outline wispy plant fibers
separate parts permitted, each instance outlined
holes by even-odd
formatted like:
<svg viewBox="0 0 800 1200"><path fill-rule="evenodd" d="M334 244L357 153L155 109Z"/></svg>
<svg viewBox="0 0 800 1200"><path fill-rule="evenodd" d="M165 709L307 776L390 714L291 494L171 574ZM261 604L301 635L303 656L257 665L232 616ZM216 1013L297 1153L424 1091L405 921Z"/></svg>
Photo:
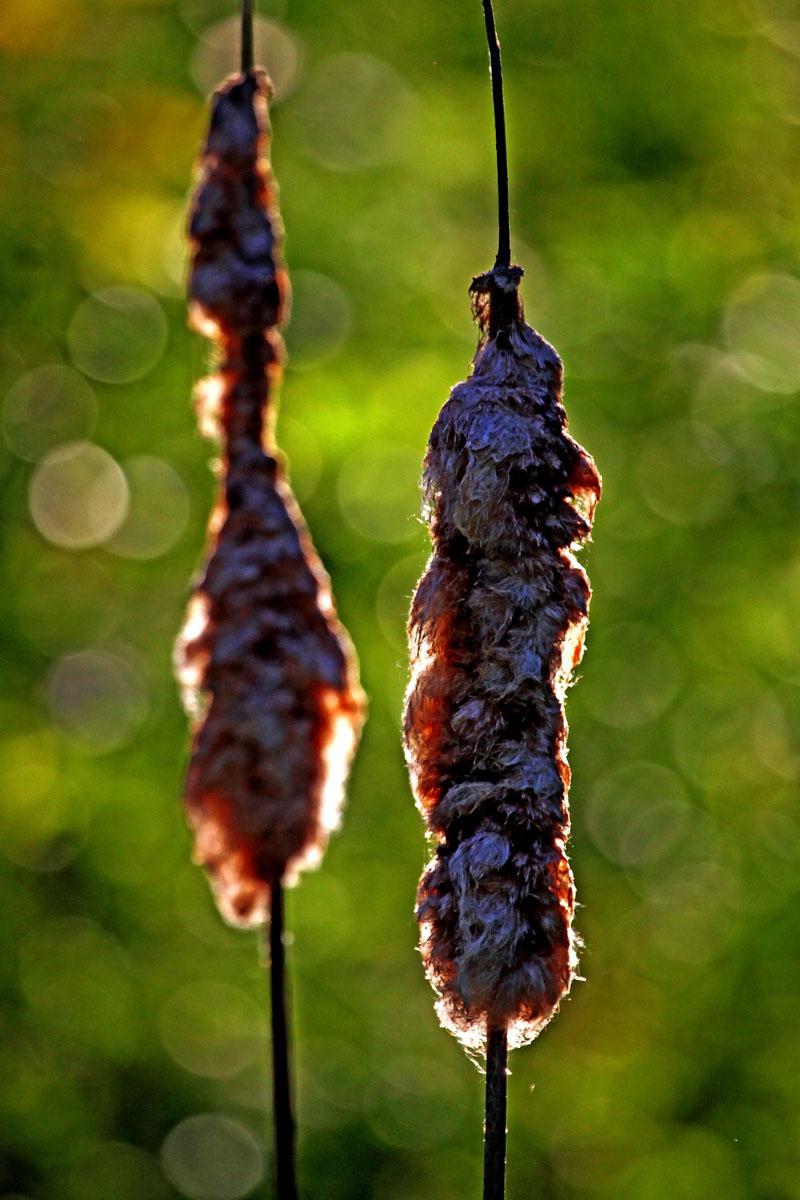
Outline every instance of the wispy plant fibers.
<svg viewBox="0 0 800 1200"><path fill-rule="evenodd" d="M212 551L196 588L177 650L178 671L196 726L185 791L186 811L194 832L196 857L210 872L220 910L229 921L247 926L268 920L270 888L319 858L338 819L344 785L363 718L363 702L352 647L334 612L329 583L287 482L273 437L275 398L284 352L278 328L288 300L288 284L277 253L281 227L266 150L268 84L258 71L231 78L216 94L190 224L193 258L189 287L194 325L213 340L218 362L217 372L197 389L203 431L222 440L222 477L218 504L211 520Z"/></svg>
<svg viewBox="0 0 800 1200"><path fill-rule="evenodd" d="M425 970L439 997L439 1018L471 1051L484 1049L488 1028L507 1029L511 1047L531 1040L543 1028L570 987L576 966L576 937L573 930L574 884L565 849L569 832L568 785L564 699L571 672L581 657L590 595L589 581L573 553L589 534L601 483L592 459L568 434L562 399L562 364L555 350L525 322L518 294L521 269L498 266L472 283L481 336L469 380L454 387L433 428L423 470L425 505L434 551L414 598L409 625L412 677L405 710L405 748L415 795L437 849L420 882L417 911Z"/></svg>

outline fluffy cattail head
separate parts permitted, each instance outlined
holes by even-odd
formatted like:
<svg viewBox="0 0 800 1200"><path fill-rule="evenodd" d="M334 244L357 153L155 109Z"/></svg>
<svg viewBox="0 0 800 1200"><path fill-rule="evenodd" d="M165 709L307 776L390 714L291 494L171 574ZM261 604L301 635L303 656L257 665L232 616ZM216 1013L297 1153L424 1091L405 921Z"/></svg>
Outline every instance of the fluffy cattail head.
<svg viewBox="0 0 800 1200"><path fill-rule="evenodd" d="M209 870L222 914L234 924L252 925L267 920L272 884L319 860L330 832L338 824L345 782L365 711L352 644L336 618L329 583L285 477L271 431L284 346L276 327L284 312L289 288L278 255L281 230L273 181L265 155L267 82L258 72L249 72L228 81L216 94L190 226L193 255L189 287L194 325L213 339L219 362L218 373L200 386L203 431L222 437L223 469L219 501L211 522L212 548L176 651L177 669L196 728L185 790L186 810L195 835L195 857Z"/></svg>
<svg viewBox="0 0 800 1200"><path fill-rule="evenodd" d="M576 939L572 929L574 886L565 850L569 829L564 693L581 654L591 589L572 551L588 536L601 482L591 457L568 436L561 398L562 366L556 351L525 323L518 294L520 268L498 267L472 282L481 336L471 376L452 391L433 428L423 470L425 504L434 550L414 598L409 625L412 678L407 697L404 730L412 787L437 849L420 882L418 904L423 962L438 996L440 1018L468 1048L482 1048L488 1025L507 1029L511 1046L531 1040L545 1025L570 986L576 964Z"/></svg>

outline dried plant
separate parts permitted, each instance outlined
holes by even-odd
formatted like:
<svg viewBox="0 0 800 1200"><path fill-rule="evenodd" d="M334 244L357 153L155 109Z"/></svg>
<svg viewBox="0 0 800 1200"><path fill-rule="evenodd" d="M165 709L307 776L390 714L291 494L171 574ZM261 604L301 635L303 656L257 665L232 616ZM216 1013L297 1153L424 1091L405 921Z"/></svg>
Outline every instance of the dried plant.
<svg viewBox="0 0 800 1200"><path fill-rule="evenodd" d="M288 295L286 276L276 257L281 227L273 181L265 158L267 85L262 74L251 72L233 78L216 93L190 225L193 259L189 286L194 326L215 340L219 370L198 388L202 428L223 438L221 497L210 522L214 546L193 598L178 648L178 668L188 707L197 720L185 795L198 860L209 870L222 914L232 923L251 926L268 920L270 887L320 859L329 833L338 823L345 779L363 718L363 703L351 644L335 616L329 583L287 482L274 442L274 398L284 352L278 331Z"/></svg>
<svg viewBox="0 0 800 1200"><path fill-rule="evenodd" d="M281 228L272 176L266 157L268 80L252 66L252 3L242 4L242 71L216 91L190 222L193 257L189 285L193 325L214 341L218 370L197 389L202 430L222 440L221 494L210 524L211 552L193 596L176 652L177 669L195 728L185 792L185 808L194 833L195 857L209 871L220 912L235 926L269 924L275 1163L278 1200L297 1200L283 940L283 884L320 858L339 816L347 775L364 716L364 702L351 643L335 615L329 583L285 476L274 438L275 396L284 355L279 329L288 308L288 281L279 258Z"/></svg>
<svg viewBox="0 0 800 1200"><path fill-rule="evenodd" d="M433 427L422 480L435 549L414 599L410 621L413 676L405 713L406 746L415 794L438 848L421 881L418 912L426 971L441 997L439 1011L444 1024L471 1048L484 1047L487 1023L508 1029L511 1046L526 1043L546 1024L571 981L576 962L572 922L574 887L565 849L569 827L564 694L582 650L591 589L572 551L588 534L601 483L591 458L568 436L561 398L562 363L553 348L524 322L517 291L521 271L499 267L473 282L482 337L469 379L455 388Z"/></svg>
<svg viewBox="0 0 800 1200"><path fill-rule="evenodd" d="M564 694L582 651L591 588L573 552L588 537L601 483L592 459L569 435L561 398L562 364L555 350L525 322L518 292L522 269L510 266L505 149L499 52L489 0L484 0L498 123L500 245L495 269L474 279L471 288L481 336L469 380L454 387L434 426L423 468L424 504L434 551L414 597L409 624L412 677L405 708L405 748L413 789L437 851L421 877L418 898L423 963L437 994L440 1019L470 1051L488 1053L486 1197L503 1195L506 1048L531 1041L550 1019L572 982L576 965L576 938L573 930L574 886L566 852L569 824Z"/></svg>

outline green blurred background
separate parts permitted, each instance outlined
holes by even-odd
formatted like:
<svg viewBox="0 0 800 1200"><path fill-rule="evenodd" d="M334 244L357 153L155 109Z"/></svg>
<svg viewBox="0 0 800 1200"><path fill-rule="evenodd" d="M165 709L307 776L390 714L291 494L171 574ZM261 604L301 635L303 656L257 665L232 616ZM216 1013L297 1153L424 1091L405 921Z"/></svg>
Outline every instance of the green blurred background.
<svg viewBox="0 0 800 1200"><path fill-rule="evenodd" d="M587 655L570 703L574 864L585 977L537 1044L513 1056L510 1089L509 1199L784 1200L800 1197L800 938L796 641L800 571L796 531L800 430L800 13L791 0L498 1L509 119L514 257L526 268L527 317L562 353L572 433L595 455L606 485L587 562L595 591ZM189 397L207 350L184 326L182 218L210 87L237 64L235 6L218 0L4 0L0 12L0 412L2 679L0 764L2 992L0 1070L3 1200L227 1200L270 1193L265 989L256 937L223 926L191 853L179 801L187 738L170 659L213 498L212 449L197 433ZM290 898L302 1194L309 1200L415 1200L479 1196L482 1079L437 1021L415 948L414 889L426 851L399 749L406 609L428 545L417 515L419 463L433 418L474 352L466 285L493 262L495 194L488 65L479 0L260 0L262 57L275 75L274 154L295 296L279 430L292 478L359 653L371 706L342 833Z"/></svg>

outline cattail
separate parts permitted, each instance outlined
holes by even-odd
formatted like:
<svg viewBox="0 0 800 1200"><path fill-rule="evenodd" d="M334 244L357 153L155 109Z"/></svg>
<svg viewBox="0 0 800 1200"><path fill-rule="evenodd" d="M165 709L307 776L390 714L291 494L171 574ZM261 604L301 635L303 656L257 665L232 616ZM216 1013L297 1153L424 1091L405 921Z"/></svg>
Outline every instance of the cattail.
<svg viewBox="0 0 800 1200"><path fill-rule="evenodd" d="M272 175L266 158L268 81L253 65L253 0L242 0L242 69L216 92L189 227L193 256L189 284L192 324L214 342L218 370L197 389L200 426L223 443L220 497L210 525L212 548L176 649L176 666L195 729L184 802L194 835L196 857L209 871L220 911L231 923L244 926L268 923L276 1196L281 1200L297 1200L284 937L283 885L321 857L330 831L337 825L347 774L365 713L353 649L335 614L328 581L286 479L274 440L275 398L284 354L279 329L288 308L288 281L279 256L281 229Z"/></svg>
<svg viewBox="0 0 800 1200"><path fill-rule="evenodd" d="M278 328L287 307L288 285L277 255L281 229L272 177L265 157L267 81L252 69L228 81L216 94L190 224L193 258L189 287L194 325L213 339L219 360L217 373L198 388L201 421L206 432L220 432L223 445L222 485L217 509L212 517L213 549L192 600L176 656L188 706L198 717L185 791L186 809L194 831L196 857L210 872L220 909L231 923L250 926L267 920L271 885L318 860L338 819L345 780L363 718L363 700L351 644L335 615L328 582L287 482L274 443L274 399L284 351Z"/></svg>
<svg viewBox="0 0 800 1200"><path fill-rule="evenodd" d="M505 136L499 51L490 0L483 0L490 50L497 134L500 234L496 265L470 285L481 336L469 379L455 387L435 422L423 468L424 509L432 532L433 553L413 599L409 625L412 678L405 702L404 741L413 790L437 851L420 879L417 909L424 967L437 994L440 1019L471 1053L486 1052L487 1072L484 1198L494 1200L504 1194L506 1049L532 1040L548 1022L573 980L577 959L573 927L574 884L566 853L569 825L564 694L582 652L590 592L588 580L573 552L589 535L601 482L592 459L568 434L562 399L562 363L554 349L525 322L518 291L522 270L510 265Z"/></svg>
<svg viewBox="0 0 800 1200"><path fill-rule="evenodd" d="M423 488L435 549L414 598L409 625L413 675L405 712L405 744L415 795L438 848L420 883L418 911L425 968L440 997L441 1021L472 1049L485 1046L487 1025L507 1029L511 1046L529 1041L540 1031L569 987L577 960L572 922L574 887L565 849L569 828L564 693L582 651L590 591L587 577L571 552L588 534L601 483L592 460L568 435L561 398L562 364L554 349L524 322L518 291L520 268L498 267L473 281L481 339L470 379L454 388L433 429L423 469Z"/></svg>

